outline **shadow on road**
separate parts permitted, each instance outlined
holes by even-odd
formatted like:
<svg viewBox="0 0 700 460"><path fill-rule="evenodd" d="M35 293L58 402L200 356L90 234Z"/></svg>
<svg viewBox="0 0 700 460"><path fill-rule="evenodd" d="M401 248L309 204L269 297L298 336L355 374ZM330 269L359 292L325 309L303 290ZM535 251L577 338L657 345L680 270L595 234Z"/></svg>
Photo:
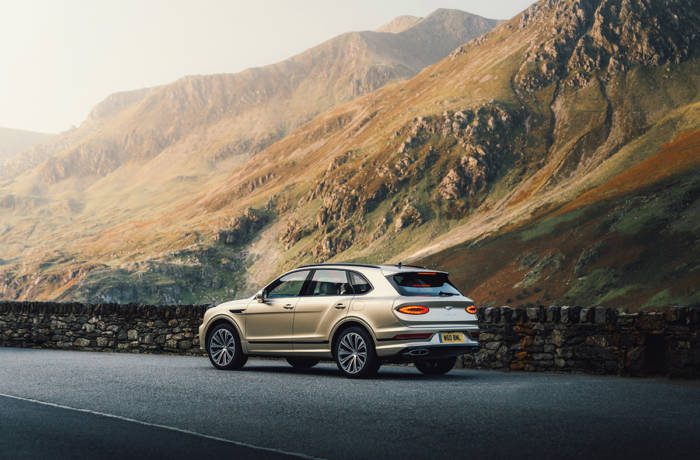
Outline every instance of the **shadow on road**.
<svg viewBox="0 0 700 460"><path fill-rule="evenodd" d="M451 374L436 376L430 376L421 374L409 367L393 366L386 366L381 368L375 380L394 380L398 381L415 380L446 381L454 380L457 381L472 380L474 376L461 374ZM262 366L253 364L254 365L246 365L243 369L237 372L254 372L274 374L296 375L303 376L316 376L332 378L345 379L335 367L322 367L307 369L296 369L283 365L266 365Z"/></svg>

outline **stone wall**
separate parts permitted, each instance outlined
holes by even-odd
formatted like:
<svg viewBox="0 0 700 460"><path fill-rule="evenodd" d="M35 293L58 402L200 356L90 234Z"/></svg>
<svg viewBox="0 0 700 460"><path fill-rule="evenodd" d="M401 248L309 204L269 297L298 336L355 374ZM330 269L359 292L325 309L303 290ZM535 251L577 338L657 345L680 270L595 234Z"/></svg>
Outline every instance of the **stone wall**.
<svg viewBox="0 0 700 460"><path fill-rule="evenodd" d="M515 309L508 307L479 308L481 351L464 356L461 363L464 367L506 370L579 372L628 375L666 375L682 377L700 377L700 309L685 307L672 308L662 313L627 313L601 307L594 308L564 307ZM167 306L33 302L0 302L0 346L150 353L200 354L197 330L206 307L201 305Z"/></svg>
<svg viewBox="0 0 700 460"><path fill-rule="evenodd" d="M89 305L74 303L29 302L0 302L0 346L88 350L95 351L122 351L126 352L200 354L197 330L206 307L197 305L167 306L100 304Z"/></svg>
<svg viewBox="0 0 700 460"><path fill-rule="evenodd" d="M635 375L667 375L679 377L700 377L700 308L675 307L663 312L627 313L603 307L590 308L553 306L516 309L508 307L479 308L481 351L463 358L463 367L509 370L582 372L606 374Z"/></svg>

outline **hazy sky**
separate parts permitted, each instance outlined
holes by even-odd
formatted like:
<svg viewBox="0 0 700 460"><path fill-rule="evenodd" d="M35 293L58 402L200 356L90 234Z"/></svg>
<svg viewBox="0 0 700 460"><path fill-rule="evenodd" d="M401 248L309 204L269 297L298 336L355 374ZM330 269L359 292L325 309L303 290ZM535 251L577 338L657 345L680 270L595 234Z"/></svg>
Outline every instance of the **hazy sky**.
<svg viewBox="0 0 700 460"><path fill-rule="evenodd" d="M508 19L529 5L530 0L190 0L0 0L0 126L50 132L58 132L80 124L95 104L113 92L167 83L185 75L232 72L281 60L346 31L373 29L399 15L407 14L423 16L440 7L460 9L491 18Z"/></svg>

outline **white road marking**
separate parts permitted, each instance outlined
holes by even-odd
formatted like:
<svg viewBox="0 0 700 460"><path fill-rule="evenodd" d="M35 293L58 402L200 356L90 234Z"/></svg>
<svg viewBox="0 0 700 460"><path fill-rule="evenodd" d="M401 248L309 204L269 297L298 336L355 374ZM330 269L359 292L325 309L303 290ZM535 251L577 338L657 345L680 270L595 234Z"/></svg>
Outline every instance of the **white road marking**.
<svg viewBox="0 0 700 460"><path fill-rule="evenodd" d="M73 407L39 400L0 393L0 397L4 397L8 398L42 405L57 408L100 416L138 424L182 433L247 448L286 455L304 459L317 460L324 460L323 458L310 456L305 454L266 447L205 434L185 429L154 423L147 422L122 416L86 409Z"/></svg>

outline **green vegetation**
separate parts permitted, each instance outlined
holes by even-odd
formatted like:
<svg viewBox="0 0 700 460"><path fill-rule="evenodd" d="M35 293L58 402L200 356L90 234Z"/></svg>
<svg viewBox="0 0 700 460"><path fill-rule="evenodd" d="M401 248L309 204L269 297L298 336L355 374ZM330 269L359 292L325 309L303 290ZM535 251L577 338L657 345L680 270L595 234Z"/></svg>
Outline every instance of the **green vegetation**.
<svg viewBox="0 0 700 460"><path fill-rule="evenodd" d="M570 222L578 219L584 215L584 209L579 209L568 213L543 219L528 229L520 233L522 240L527 241L547 235L551 234L556 231L557 228L560 224Z"/></svg>

